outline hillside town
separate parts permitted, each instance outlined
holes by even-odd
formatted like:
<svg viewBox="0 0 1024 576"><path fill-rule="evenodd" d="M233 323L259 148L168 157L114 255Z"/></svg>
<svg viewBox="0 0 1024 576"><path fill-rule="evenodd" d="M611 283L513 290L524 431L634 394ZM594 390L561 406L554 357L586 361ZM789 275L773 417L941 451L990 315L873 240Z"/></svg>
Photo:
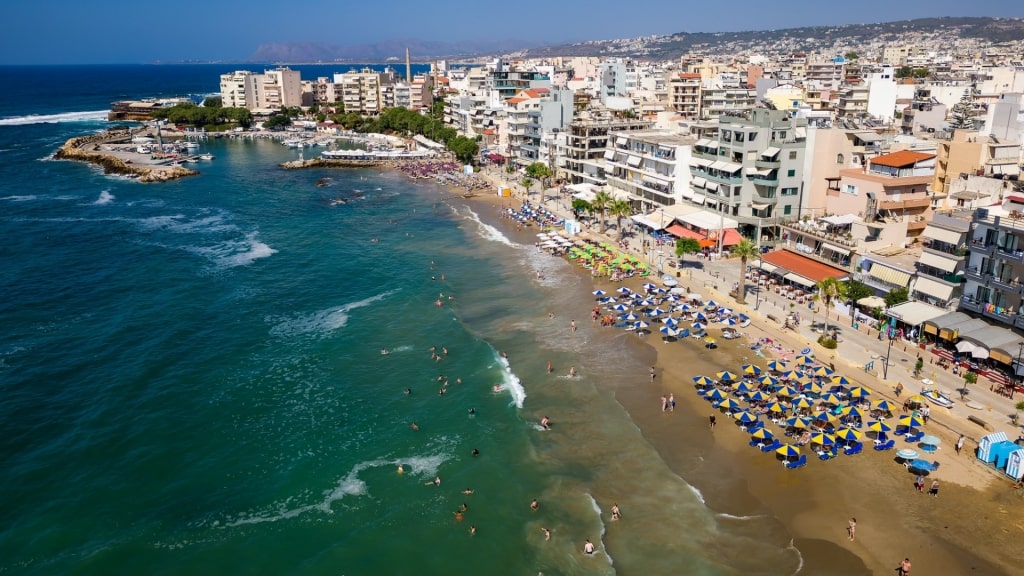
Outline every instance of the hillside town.
<svg viewBox="0 0 1024 576"><path fill-rule="evenodd" d="M655 62L615 57L497 57L473 66L434 61L428 73L412 75L408 53L405 70L367 68L308 80L286 67L259 73L240 71L220 77L220 94L224 107L244 107L259 115L293 107L373 117L395 106L442 116L444 123L480 145L476 163L504 173L505 182L516 182L537 164L547 167L545 184L566 200L616 199L629 204L633 229L662 240L697 238L708 258L725 256L744 239L760 249L750 265L785 286L812 291L825 278L855 281L870 288L876 298L893 293L902 304L889 309L904 336L972 342L961 351L998 368L993 377L1017 372L1024 339L1010 329L1024 327L1024 186L1020 182L1024 112L1024 65L1021 41L996 45L968 39L945 42L938 33L844 47L843 53L793 51L793 44L745 46L740 53L689 53L674 62ZM330 133L342 128L322 117L305 123L307 129ZM868 323L881 320L864 308Z"/></svg>

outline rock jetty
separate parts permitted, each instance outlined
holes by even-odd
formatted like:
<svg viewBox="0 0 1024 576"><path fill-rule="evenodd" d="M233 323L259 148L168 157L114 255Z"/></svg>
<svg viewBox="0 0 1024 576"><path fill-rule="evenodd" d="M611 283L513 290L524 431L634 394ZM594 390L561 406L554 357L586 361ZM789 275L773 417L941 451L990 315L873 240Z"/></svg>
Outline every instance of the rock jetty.
<svg viewBox="0 0 1024 576"><path fill-rule="evenodd" d="M125 130L112 130L99 134L70 138L55 154L53 158L87 162L101 167L105 174L121 175L137 179L141 182L162 182L199 174L199 172L180 166L161 164L142 163L148 156L141 154L105 151L102 145L130 140L132 132ZM130 157L123 157L128 155L139 156L139 161Z"/></svg>

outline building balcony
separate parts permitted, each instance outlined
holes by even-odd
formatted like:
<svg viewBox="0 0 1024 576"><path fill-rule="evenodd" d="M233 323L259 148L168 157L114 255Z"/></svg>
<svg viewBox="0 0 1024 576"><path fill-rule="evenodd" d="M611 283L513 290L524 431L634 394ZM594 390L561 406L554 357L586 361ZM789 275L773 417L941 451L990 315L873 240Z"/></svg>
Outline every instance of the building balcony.
<svg viewBox="0 0 1024 576"><path fill-rule="evenodd" d="M858 244L858 240L851 238L847 238L843 235L839 234L829 233L809 226L805 229L801 223L794 222L782 223L783 228L787 229L793 234L813 237L838 246L856 250Z"/></svg>
<svg viewBox="0 0 1024 576"><path fill-rule="evenodd" d="M970 244L969 251L972 254L986 255L991 256L995 250L995 243L991 243L987 244L983 241L976 240L972 240Z"/></svg>
<svg viewBox="0 0 1024 576"><path fill-rule="evenodd" d="M926 240L922 246L924 252L930 252L948 259L955 260L961 260L969 253L966 248L955 247L945 243Z"/></svg>
<svg viewBox="0 0 1024 576"><path fill-rule="evenodd" d="M879 201L877 207L880 210L896 210L917 209L926 208L931 205L931 198L921 198L919 199L913 199L894 201Z"/></svg>
<svg viewBox="0 0 1024 576"><path fill-rule="evenodd" d="M1020 250L1011 250L997 246L996 249L996 256L1006 261L1014 263L1024 263L1024 251Z"/></svg>
<svg viewBox="0 0 1024 576"><path fill-rule="evenodd" d="M1018 317L1020 316L997 312L995 308L982 305L982 312L983 316L990 318L1007 325L1013 326Z"/></svg>
<svg viewBox="0 0 1024 576"><path fill-rule="evenodd" d="M717 182L722 184L733 185L741 185L743 180L741 176L718 175L719 176L708 174L700 174L707 179L711 181Z"/></svg>
<svg viewBox="0 0 1024 576"><path fill-rule="evenodd" d="M924 220L917 220L919 221L907 222L907 228L908 232L911 231L923 231L927 226L928 222Z"/></svg>
<svg viewBox="0 0 1024 576"><path fill-rule="evenodd" d="M760 159L754 161L754 166L759 169L777 169L781 167L781 161L775 161Z"/></svg>
<svg viewBox="0 0 1024 576"><path fill-rule="evenodd" d="M769 176L767 177L757 176L750 179L754 185L761 186L776 187L779 185L779 181L777 177L773 178Z"/></svg>
<svg viewBox="0 0 1024 576"><path fill-rule="evenodd" d="M982 313L986 304L970 296L965 295L961 297L959 307L961 310L965 310L976 313Z"/></svg>
<svg viewBox="0 0 1024 576"><path fill-rule="evenodd" d="M1019 282L1015 282L1011 279L994 276L991 279L990 286L1006 293L1020 294L1021 289L1021 285Z"/></svg>
<svg viewBox="0 0 1024 576"><path fill-rule="evenodd" d="M983 272L977 267L970 267L964 270L964 275L969 279L984 284L989 276L992 274Z"/></svg>

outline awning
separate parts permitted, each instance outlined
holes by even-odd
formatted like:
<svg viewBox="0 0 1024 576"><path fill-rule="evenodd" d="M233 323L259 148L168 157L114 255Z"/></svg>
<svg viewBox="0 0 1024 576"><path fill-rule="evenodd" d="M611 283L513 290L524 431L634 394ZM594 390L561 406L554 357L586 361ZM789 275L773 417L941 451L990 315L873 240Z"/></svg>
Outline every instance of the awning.
<svg viewBox="0 0 1024 576"><path fill-rule="evenodd" d="M722 170L728 173L734 173L742 169L742 164L735 163L731 162L724 162L724 166Z"/></svg>
<svg viewBox="0 0 1024 576"><path fill-rule="evenodd" d="M789 272L794 272L815 282L819 281L825 278L833 278L840 279L848 276L848 272L843 269L828 265L818 260L810 258L788 249L781 249L763 255L762 260L772 263Z"/></svg>
<svg viewBox="0 0 1024 576"><path fill-rule="evenodd" d="M996 326L986 325L985 327L966 333L960 333L961 342L968 342L974 346L976 350L981 349L987 352L996 346L1019 340L1019 337L1006 328ZM990 355L980 356L975 356L972 350L972 356L979 358L987 357Z"/></svg>
<svg viewBox="0 0 1024 576"><path fill-rule="evenodd" d="M723 170L726 165L730 164L730 163L723 161L715 161L708 167L710 168L718 170Z"/></svg>
<svg viewBox="0 0 1024 576"><path fill-rule="evenodd" d="M947 314L948 310L920 302L911 301L890 308L886 311L886 315L894 318L910 326L917 326L928 320Z"/></svg>
<svg viewBox="0 0 1024 576"><path fill-rule="evenodd" d="M743 236L735 229L725 229L722 238L722 245L725 247L733 246L739 243L743 240Z"/></svg>
<svg viewBox="0 0 1024 576"><path fill-rule="evenodd" d="M572 197L589 202L593 202L597 195L591 190L582 190L573 194Z"/></svg>
<svg viewBox="0 0 1024 576"><path fill-rule="evenodd" d="M710 140L708 144L708 148L718 149L720 146L720 142L717 140Z"/></svg>
<svg viewBox="0 0 1024 576"><path fill-rule="evenodd" d="M827 249L839 254L846 255L850 255L850 250L843 248L827 243L822 243L822 249Z"/></svg>
<svg viewBox="0 0 1024 576"><path fill-rule="evenodd" d="M1021 356L1021 350L1020 345L1024 343L1024 339L1017 337L1015 339L1006 343L996 344L990 348L990 358L1005 364L1011 365L1017 357Z"/></svg>
<svg viewBox="0 0 1024 576"><path fill-rule="evenodd" d="M1006 175L1015 176L1020 174L1020 169L1019 165L1015 164L1004 164L1000 165L992 165L992 175Z"/></svg>
<svg viewBox="0 0 1024 576"><path fill-rule="evenodd" d="M691 161L693 165L704 167L709 167L715 162L713 161L701 158L693 158Z"/></svg>
<svg viewBox="0 0 1024 576"><path fill-rule="evenodd" d="M608 160L614 160L615 156L615 151L612 149L606 149L604 153L604 158Z"/></svg>
<svg viewBox="0 0 1024 576"><path fill-rule="evenodd" d="M702 205L706 202L706 197L704 194L694 193L692 199L691 197L690 201L696 204Z"/></svg>
<svg viewBox="0 0 1024 576"><path fill-rule="evenodd" d="M807 128L804 126L799 126L794 128L794 133L797 139L805 139L807 134Z"/></svg>
<svg viewBox="0 0 1024 576"><path fill-rule="evenodd" d="M705 138L700 138L695 144L695 146L705 147L709 146L711 141L710 140Z"/></svg>
<svg viewBox="0 0 1024 576"><path fill-rule="evenodd" d="M956 246L960 245L965 232L961 232L940 228L932 224L928 224L922 234L922 236Z"/></svg>
<svg viewBox="0 0 1024 576"><path fill-rule="evenodd" d="M666 229L666 231L680 238L691 238L699 240L705 239L705 236L695 231L688 229L682 225L677 223L674 223Z"/></svg>
<svg viewBox="0 0 1024 576"><path fill-rule="evenodd" d="M922 264L950 273L956 269L957 264L957 260L951 260L930 252L922 252L919 261Z"/></svg>
<svg viewBox="0 0 1024 576"><path fill-rule="evenodd" d="M858 305L865 306L869 308L883 308L887 305L884 299L877 296L869 296L860 299L857 302Z"/></svg>
<svg viewBox="0 0 1024 576"><path fill-rule="evenodd" d="M627 137L625 136L621 136L621 135L617 137L615 141L616 145L625 145L627 141Z"/></svg>
<svg viewBox="0 0 1024 576"><path fill-rule="evenodd" d="M782 151L778 148L774 147L768 147L761 153L761 157L771 159L777 155Z"/></svg>
<svg viewBox="0 0 1024 576"><path fill-rule="evenodd" d="M812 288L816 285L814 282L797 274L793 273L786 273L783 278L792 282L803 286L808 288Z"/></svg>
<svg viewBox="0 0 1024 576"><path fill-rule="evenodd" d="M757 266L758 270L769 273L774 273L780 268L775 265L768 262L764 262L763 260L759 260Z"/></svg>
<svg viewBox="0 0 1024 576"><path fill-rule="evenodd" d="M662 218L657 212L645 215L641 214L633 215L631 219L656 231L664 229L664 223L671 221L671 220Z"/></svg>
<svg viewBox="0 0 1024 576"><path fill-rule="evenodd" d="M770 205L771 204L764 203L760 203L752 202L751 205L752 208L758 210L762 210L769 207Z"/></svg>
<svg viewBox="0 0 1024 576"><path fill-rule="evenodd" d="M952 341L958 339L961 332L966 333L988 326L986 321L979 319L969 319L969 320L952 325L940 329L939 333L939 337L945 340Z"/></svg>
<svg viewBox="0 0 1024 576"><path fill-rule="evenodd" d="M748 176L768 176L773 170L769 168L767 169L758 169L746 172Z"/></svg>
<svg viewBox="0 0 1024 576"><path fill-rule="evenodd" d="M639 167L642 161L642 158L638 156L634 156L630 155L627 160L627 165L634 167Z"/></svg>
<svg viewBox="0 0 1024 576"><path fill-rule="evenodd" d="M696 229L705 230L714 230L734 228L738 228L738 222L731 218L726 217L720 213L710 212L706 210L701 210L677 216L679 221L689 224Z"/></svg>
<svg viewBox="0 0 1024 576"><path fill-rule="evenodd" d="M918 276L913 290L936 298L941 301L947 301L951 298L954 287L931 279L923 276Z"/></svg>
<svg viewBox="0 0 1024 576"><path fill-rule="evenodd" d="M853 224L852 223L857 220L857 217L851 214L846 214L840 215L829 216L821 218L821 220L833 225L838 226Z"/></svg>
<svg viewBox="0 0 1024 576"><path fill-rule="evenodd" d="M707 182L707 180L703 177L695 177L691 180L691 184L697 187L704 188Z"/></svg>
<svg viewBox="0 0 1024 576"><path fill-rule="evenodd" d="M869 275L886 283L902 287L908 287L910 278L910 274L899 270L894 269L879 263L875 261L872 265L869 271Z"/></svg>
<svg viewBox="0 0 1024 576"><path fill-rule="evenodd" d="M720 185L716 182L712 182L708 181L705 187L709 190L714 192L719 190Z"/></svg>
<svg viewBox="0 0 1024 576"><path fill-rule="evenodd" d="M952 312L925 322L923 328L924 332L929 334L938 335L939 331L953 325L968 321L972 318L961 312Z"/></svg>

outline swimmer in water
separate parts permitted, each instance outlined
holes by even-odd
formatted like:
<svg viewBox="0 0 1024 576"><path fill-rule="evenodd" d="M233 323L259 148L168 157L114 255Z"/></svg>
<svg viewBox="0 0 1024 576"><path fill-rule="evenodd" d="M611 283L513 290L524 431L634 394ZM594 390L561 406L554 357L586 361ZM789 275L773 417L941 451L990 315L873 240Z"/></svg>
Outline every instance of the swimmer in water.
<svg viewBox="0 0 1024 576"><path fill-rule="evenodd" d="M499 392L502 390L502 386L499 384L495 384L492 388L493 391L495 392Z"/></svg>
<svg viewBox="0 0 1024 576"><path fill-rule="evenodd" d="M530 505L530 509L533 511L537 511L539 508L539 503L537 499L533 499Z"/></svg>
<svg viewBox="0 0 1024 576"><path fill-rule="evenodd" d="M542 427L546 430L550 430L550 419L546 416L545 416L541 419L540 423Z"/></svg>
<svg viewBox="0 0 1024 576"><path fill-rule="evenodd" d="M388 355L389 353L389 352L386 348L382 348L380 353L382 354L380 355Z"/></svg>
<svg viewBox="0 0 1024 576"><path fill-rule="evenodd" d="M411 395L412 393L411 388L407 388L405 391L406 396L407 395Z"/></svg>
<svg viewBox="0 0 1024 576"><path fill-rule="evenodd" d="M469 533L471 536L475 536L476 532L476 529L475 525L471 525L470 530L469 528Z"/></svg>
<svg viewBox="0 0 1024 576"><path fill-rule="evenodd" d="M457 511L453 513L454 517L457 522L461 522L464 518L464 513L460 511Z"/></svg>
<svg viewBox="0 0 1024 576"><path fill-rule="evenodd" d="M475 457L480 455L478 454L480 454L478 449L474 448L471 453L472 456Z"/></svg>
<svg viewBox="0 0 1024 576"><path fill-rule="evenodd" d="M463 492L464 495L471 495L474 493L473 489L469 488L466 488Z"/></svg>
<svg viewBox="0 0 1024 576"><path fill-rule="evenodd" d="M574 367L570 367L569 374L570 377L575 377L576 375L576 371Z"/></svg>
<svg viewBox="0 0 1024 576"><path fill-rule="evenodd" d="M414 423L411 423L410 428L415 431L419 431L420 428L416 422L412 422Z"/></svg>
<svg viewBox="0 0 1024 576"><path fill-rule="evenodd" d="M547 527L542 527L541 529L545 536L545 541L549 541L551 537L551 530L546 528Z"/></svg>
<svg viewBox="0 0 1024 576"><path fill-rule="evenodd" d="M547 372L552 374L553 370L552 364L550 360L549 359L547 362Z"/></svg>

